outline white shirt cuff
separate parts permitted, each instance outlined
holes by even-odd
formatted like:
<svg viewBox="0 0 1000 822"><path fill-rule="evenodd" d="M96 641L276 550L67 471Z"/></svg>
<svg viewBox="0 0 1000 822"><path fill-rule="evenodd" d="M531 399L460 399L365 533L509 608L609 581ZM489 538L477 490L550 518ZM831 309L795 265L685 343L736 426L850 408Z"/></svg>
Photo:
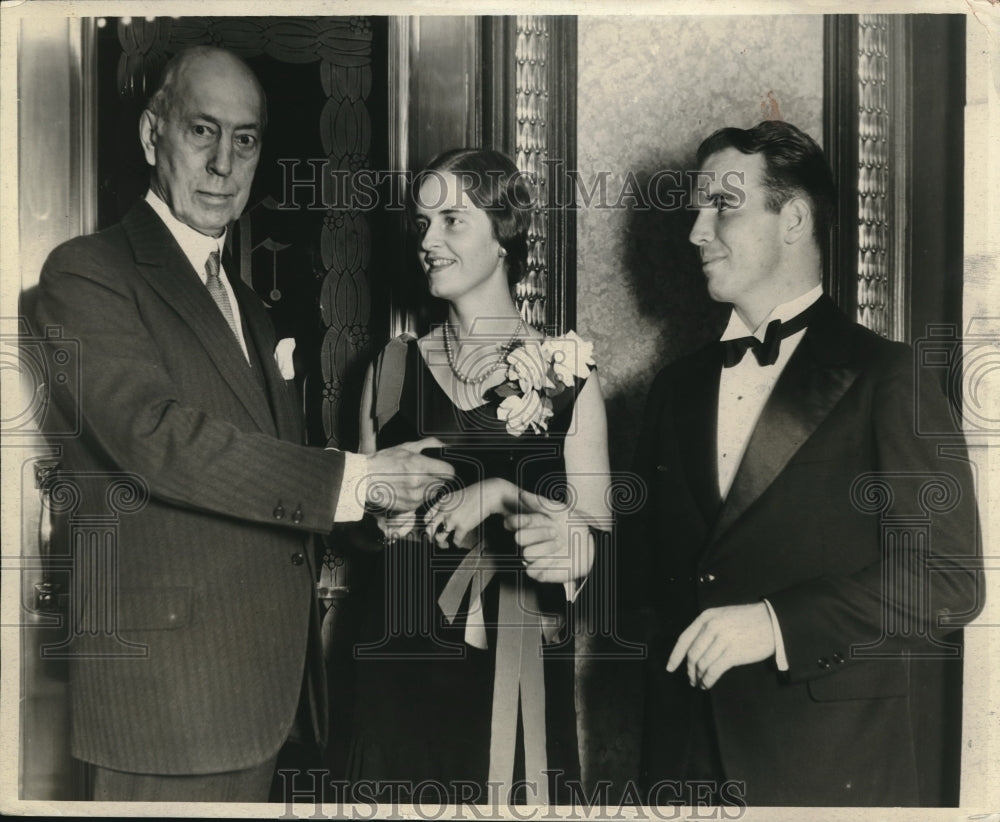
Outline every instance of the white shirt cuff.
<svg viewBox="0 0 1000 822"><path fill-rule="evenodd" d="M779 622L773 609L769 601L765 598L763 601L767 608L771 623L775 646L775 661L779 671L789 671L789 666L786 654Z"/></svg>
<svg viewBox="0 0 1000 822"><path fill-rule="evenodd" d="M587 581L593 568L591 568L586 574L572 579L563 583L566 600L570 604L574 603ZM596 548L594 536L592 532L588 532L586 537L590 544L595 562L596 560Z"/></svg>
<svg viewBox="0 0 1000 822"><path fill-rule="evenodd" d="M360 520L364 516L368 484L368 462L365 456L349 452L343 452L345 460L343 476L339 494L336 502L334 522L351 522Z"/></svg>

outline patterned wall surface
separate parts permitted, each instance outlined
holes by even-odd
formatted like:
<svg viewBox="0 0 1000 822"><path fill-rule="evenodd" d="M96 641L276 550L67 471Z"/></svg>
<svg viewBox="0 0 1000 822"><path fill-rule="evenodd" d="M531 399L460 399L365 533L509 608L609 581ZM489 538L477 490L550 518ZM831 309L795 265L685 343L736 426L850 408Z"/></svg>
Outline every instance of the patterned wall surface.
<svg viewBox="0 0 1000 822"><path fill-rule="evenodd" d="M823 18L819 16L610 18L583 16L579 17L578 134L578 169L588 191L606 171L606 204L581 208L578 218L577 330L593 342L607 401L612 467L620 470L629 467L642 408L651 379L660 367L707 342L724 324L727 312L708 298L694 247L687 241L694 213L683 209L642 209L642 191L658 170L692 168L697 144L716 128L728 125L748 127L764 119L786 119L822 141L823 87ZM610 777L621 790L636 773L641 705L638 666L583 658L580 662L577 696L585 781ZM667 179L659 188L660 202L669 205L671 182Z"/></svg>

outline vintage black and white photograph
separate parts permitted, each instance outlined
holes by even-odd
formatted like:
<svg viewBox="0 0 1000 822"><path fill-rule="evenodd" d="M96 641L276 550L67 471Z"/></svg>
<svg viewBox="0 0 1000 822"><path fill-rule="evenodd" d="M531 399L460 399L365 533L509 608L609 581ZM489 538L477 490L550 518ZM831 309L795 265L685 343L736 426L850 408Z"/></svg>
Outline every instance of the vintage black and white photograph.
<svg viewBox="0 0 1000 822"><path fill-rule="evenodd" d="M1000 10L989 0L831 5L769 2L461 2L1 2L0 7L0 286L2 290L2 811L13 814L452 819L999 819L1000 501Z"/></svg>

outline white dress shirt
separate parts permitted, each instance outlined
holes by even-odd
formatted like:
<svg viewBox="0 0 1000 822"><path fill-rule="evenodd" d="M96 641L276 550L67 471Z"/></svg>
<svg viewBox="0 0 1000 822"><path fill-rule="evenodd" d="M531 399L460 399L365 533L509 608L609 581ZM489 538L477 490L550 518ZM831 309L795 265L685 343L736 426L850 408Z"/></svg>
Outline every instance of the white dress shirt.
<svg viewBox="0 0 1000 822"><path fill-rule="evenodd" d="M781 340L778 358L773 365L761 366L752 352L748 351L737 365L722 369L720 380L717 431L717 458L719 490L723 500L728 493L753 431L764 407L781 373L805 334L805 328ZM749 329L734 309L729 322L721 337L722 341L753 335L762 341L768 324L774 320L788 321L812 305L822 294L822 287L819 285L798 297L775 307L764 321L754 330ZM773 629L776 649L775 658L779 670L787 670L788 666L779 624L770 603L765 599Z"/></svg>
<svg viewBox="0 0 1000 822"><path fill-rule="evenodd" d="M221 255L226 237L226 232L215 238L204 235L177 219L163 200L150 189L147 193L145 199L167 227L203 283L207 285L206 260L213 251L220 252L220 279L229 300L236 326L238 342L249 364L250 359L242 327L239 305L227 276L222 276ZM367 460L364 456L343 451L345 460L343 477L335 509L334 522L357 521L363 517L368 481L368 471Z"/></svg>

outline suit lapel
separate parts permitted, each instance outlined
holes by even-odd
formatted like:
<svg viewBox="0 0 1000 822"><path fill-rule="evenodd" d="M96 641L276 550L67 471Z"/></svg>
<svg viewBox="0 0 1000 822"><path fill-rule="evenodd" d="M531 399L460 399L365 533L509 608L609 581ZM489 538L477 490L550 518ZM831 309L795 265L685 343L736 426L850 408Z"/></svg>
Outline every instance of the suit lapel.
<svg viewBox="0 0 1000 822"><path fill-rule="evenodd" d="M270 319L256 294L240 280L232 279L231 283L240 305L249 347L255 352L260 374L269 399L279 438L294 442L301 442L303 438L302 415L293 383L284 380L275 362L273 349L276 343Z"/></svg>
<svg viewBox="0 0 1000 822"><path fill-rule="evenodd" d="M273 433L274 425L267 399L222 314L167 228L147 203L141 201L128 212L122 223L132 245L138 271L145 280L177 313L189 326L216 366L222 378L240 400L261 430Z"/></svg>
<svg viewBox="0 0 1000 822"><path fill-rule="evenodd" d="M860 369L849 365L849 341L850 323L827 298L823 297L816 315L778 380L751 435L746 450L712 532L713 541L735 523L742 515L769 487L794 455L822 422L854 382Z"/></svg>

